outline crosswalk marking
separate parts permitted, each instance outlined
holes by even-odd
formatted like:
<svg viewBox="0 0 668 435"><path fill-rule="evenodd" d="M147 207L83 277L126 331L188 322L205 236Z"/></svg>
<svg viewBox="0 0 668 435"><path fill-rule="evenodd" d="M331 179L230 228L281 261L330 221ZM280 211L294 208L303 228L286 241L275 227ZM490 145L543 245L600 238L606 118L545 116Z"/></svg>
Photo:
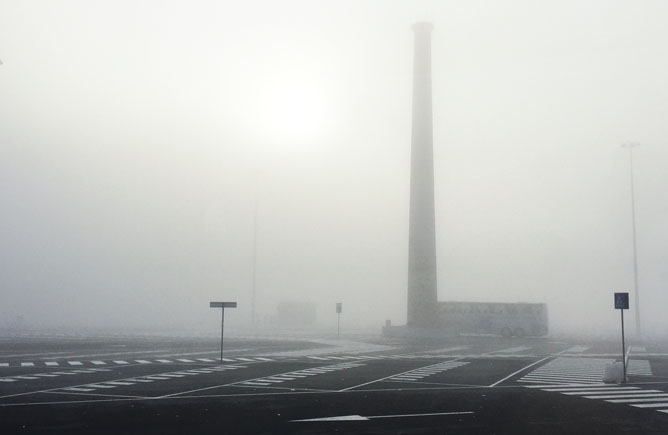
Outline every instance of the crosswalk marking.
<svg viewBox="0 0 668 435"><path fill-rule="evenodd" d="M538 388L543 391L594 400L601 400L609 403L626 405L641 408L655 409L660 412L668 413L668 392L654 389L644 389L640 386L634 386L605 384L600 381L605 365L609 361L598 359L558 357L521 378L518 382L532 382L536 385L524 385L528 388ZM578 366L581 370L583 378L580 382L572 382L573 377L577 377ZM644 368L650 372L649 365L645 366L641 360L632 360L641 362L636 364L636 369ZM585 381L588 376L599 381L589 383ZM567 375L558 375L558 370L567 371Z"/></svg>
<svg viewBox="0 0 668 435"><path fill-rule="evenodd" d="M145 360L134 360L138 363L143 364L149 364L152 362Z"/></svg>
<svg viewBox="0 0 668 435"><path fill-rule="evenodd" d="M48 366L59 366L59 363L58 362L48 361L50 362L45 362L45 365Z"/></svg>
<svg viewBox="0 0 668 435"><path fill-rule="evenodd" d="M157 361L161 363L172 363L172 361L164 359L158 359Z"/></svg>
<svg viewBox="0 0 668 435"><path fill-rule="evenodd" d="M188 359L177 359L177 361L187 363L192 363L195 361Z"/></svg>
<svg viewBox="0 0 668 435"><path fill-rule="evenodd" d="M70 391L83 392L87 392L94 391L94 389L92 388L71 387L70 387L66 387L68 388L63 388L63 390Z"/></svg>
<svg viewBox="0 0 668 435"><path fill-rule="evenodd" d="M68 364L72 366L80 366L84 364L79 361L68 361Z"/></svg>
<svg viewBox="0 0 668 435"><path fill-rule="evenodd" d="M106 363L102 361L98 360L90 361L93 363L91 364L98 365L106 365Z"/></svg>
<svg viewBox="0 0 668 435"><path fill-rule="evenodd" d="M22 362L21 365L23 367L34 367L34 363L30 362Z"/></svg>
<svg viewBox="0 0 668 435"><path fill-rule="evenodd" d="M334 365L308 369L304 369L296 371L259 378L258 378L240 382L234 385L247 386L267 386L284 382L295 380L295 378L301 378L305 376L311 376L362 366L365 364L354 362L347 362Z"/></svg>
<svg viewBox="0 0 668 435"><path fill-rule="evenodd" d="M115 386L113 385L99 384L89 384L84 387L99 388L107 389L111 388L115 388Z"/></svg>
<svg viewBox="0 0 668 435"><path fill-rule="evenodd" d="M389 380L408 381L416 381L425 377L439 373L468 364L468 362L460 361L446 361L446 362L437 364L433 366L418 369L403 373L389 378Z"/></svg>
<svg viewBox="0 0 668 435"><path fill-rule="evenodd" d="M116 364L123 365L125 365L130 364L126 361L124 360L114 360L113 362Z"/></svg>

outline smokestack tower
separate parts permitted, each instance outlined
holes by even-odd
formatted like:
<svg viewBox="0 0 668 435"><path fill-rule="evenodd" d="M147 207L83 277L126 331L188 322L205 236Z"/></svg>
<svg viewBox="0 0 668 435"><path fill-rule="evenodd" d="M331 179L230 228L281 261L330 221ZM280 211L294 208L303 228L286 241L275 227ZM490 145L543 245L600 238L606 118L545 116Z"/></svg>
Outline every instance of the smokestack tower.
<svg viewBox="0 0 668 435"><path fill-rule="evenodd" d="M421 328L434 328L437 324L437 285L435 223L433 151L432 116L431 63L431 39L432 23L418 22L412 26L414 33L414 46L411 159L409 236L407 326Z"/></svg>

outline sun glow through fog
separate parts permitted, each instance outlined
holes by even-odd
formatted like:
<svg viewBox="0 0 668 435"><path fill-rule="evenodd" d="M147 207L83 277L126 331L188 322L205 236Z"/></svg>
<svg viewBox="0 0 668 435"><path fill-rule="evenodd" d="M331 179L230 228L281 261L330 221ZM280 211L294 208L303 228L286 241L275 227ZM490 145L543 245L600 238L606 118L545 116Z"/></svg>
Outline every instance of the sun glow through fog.
<svg viewBox="0 0 668 435"><path fill-rule="evenodd" d="M288 146L307 146L322 138L327 121L328 111L326 99L323 92L315 83L303 80L293 80L279 83L273 88L268 90L263 96L261 105L264 131L265 140Z"/></svg>

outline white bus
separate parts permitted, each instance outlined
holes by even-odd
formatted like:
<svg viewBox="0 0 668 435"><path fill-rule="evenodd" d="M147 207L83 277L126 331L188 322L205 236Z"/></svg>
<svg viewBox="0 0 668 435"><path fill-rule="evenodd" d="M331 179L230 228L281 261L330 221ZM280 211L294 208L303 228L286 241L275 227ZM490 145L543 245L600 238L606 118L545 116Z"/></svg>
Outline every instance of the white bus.
<svg viewBox="0 0 668 435"><path fill-rule="evenodd" d="M460 333L499 334L505 337L544 336L548 331L548 324L547 305L543 303L510 303L488 302L462 302L446 301L438 303L438 314L439 326L454 330Z"/></svg>

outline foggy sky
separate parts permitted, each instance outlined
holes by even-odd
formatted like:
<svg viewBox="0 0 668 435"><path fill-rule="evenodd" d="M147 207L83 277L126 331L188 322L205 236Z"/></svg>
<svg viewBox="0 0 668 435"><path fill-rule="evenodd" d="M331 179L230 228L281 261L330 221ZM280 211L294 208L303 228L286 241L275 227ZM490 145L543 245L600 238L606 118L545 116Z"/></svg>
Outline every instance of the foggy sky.
<svg viewBox="0 0 668 435"><path fill-rule="evenodd" d="M668 3L661 1L317 1L244 2L116 1L2 1L0 8L0 328L20 315L34 326L118 326L191 328L219 321L207 304L214 299L240 302L229 322L247 323L250 315L254 222L257 209L257 309L260 322L270 322L281 299L316 302L321 325L336 325L334 302L344 302L344 325L381 326L385 319L405 323L413 21L432 21L435 180L439 300L548 302L554 329L579 330L617 327L618 315L612 308L612 292L633 290L629 162L623 142L640 142L635 151L637 234L641 304L648 331L668 332L665 308L668 304L668 122Z"/></svg>

